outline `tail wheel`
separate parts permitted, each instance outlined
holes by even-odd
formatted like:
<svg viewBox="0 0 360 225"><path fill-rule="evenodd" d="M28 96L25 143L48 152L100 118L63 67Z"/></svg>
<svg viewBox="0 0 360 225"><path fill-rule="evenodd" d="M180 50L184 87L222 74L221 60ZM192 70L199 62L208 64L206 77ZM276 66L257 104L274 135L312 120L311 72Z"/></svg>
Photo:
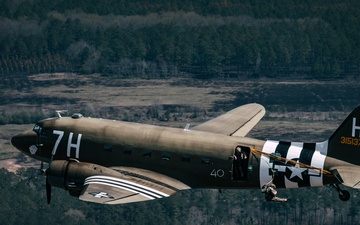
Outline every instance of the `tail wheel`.
<svg viewBox="0 0 360 225"><path fill-rule="evenodd" d="M350 198L350 193L348 191L344 190L340 190L339 193L339 198L343 201L348 201Z"/></svg>

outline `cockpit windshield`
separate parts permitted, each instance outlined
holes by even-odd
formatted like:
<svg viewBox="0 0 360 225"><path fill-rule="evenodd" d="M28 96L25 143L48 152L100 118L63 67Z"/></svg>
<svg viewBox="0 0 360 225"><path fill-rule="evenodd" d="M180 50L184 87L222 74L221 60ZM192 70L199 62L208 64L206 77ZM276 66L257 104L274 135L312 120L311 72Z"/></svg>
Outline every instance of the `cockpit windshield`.
<svg viewBox="0 0 360 225"><path fill-rule="evenodd" d="M37 135L41 135L42 129L43 128L38 125L36 123L33 129L33 131L37 133Z"/></svg>

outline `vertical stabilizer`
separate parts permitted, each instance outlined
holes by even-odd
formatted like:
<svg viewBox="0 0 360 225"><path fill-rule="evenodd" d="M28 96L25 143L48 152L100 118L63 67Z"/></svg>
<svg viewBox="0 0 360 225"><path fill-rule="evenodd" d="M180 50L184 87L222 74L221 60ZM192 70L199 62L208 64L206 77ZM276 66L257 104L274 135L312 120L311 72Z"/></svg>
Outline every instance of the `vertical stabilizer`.
<svg viewBox="0 0 360 225"><path fill-rule="evenodd" d="M340 126L332 135L329 140L328 152L328 156L350 163L357 165L360 165L360 107L357 107L346 119Z"/></svg>

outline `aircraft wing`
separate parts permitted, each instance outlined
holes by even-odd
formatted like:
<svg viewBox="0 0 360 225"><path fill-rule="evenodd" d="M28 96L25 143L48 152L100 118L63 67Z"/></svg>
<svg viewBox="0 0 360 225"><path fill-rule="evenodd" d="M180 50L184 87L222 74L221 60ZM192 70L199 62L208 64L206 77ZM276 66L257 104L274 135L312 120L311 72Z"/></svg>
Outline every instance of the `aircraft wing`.
<svg viewBox="0 0 360 225"><path fill-rule="evenodd" d="M254 104L249 104L238 107L220 116L192 128L191 130L204 131L225 134L231 136L239 136L244 137L260 120L265 114L265 108L261 105L253 103Z"/></svg>
<svg viewBox="0 0 360 225"><path fill-rule="evenodd" d="M168 197L174 194L179 190L190 189L190 187L170 177L150 171L127 167L117 167L113 169L122 175L118 177L97 175L88 177L84 183L84 187L80 196L79 197L80 200L105 204L121 204L151 200Z"/></svg>

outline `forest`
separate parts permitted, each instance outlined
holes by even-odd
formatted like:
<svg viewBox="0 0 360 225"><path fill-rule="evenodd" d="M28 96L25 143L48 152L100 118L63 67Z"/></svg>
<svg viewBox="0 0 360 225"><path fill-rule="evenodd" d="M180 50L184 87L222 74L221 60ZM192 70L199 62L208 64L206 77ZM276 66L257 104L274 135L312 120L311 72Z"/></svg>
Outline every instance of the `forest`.
<svg viewBox="0 0 360 225"><path fill-rule="evenodd" d="M357 76L360 66L360 15L360 2L355 0L345 1L336 0L332 1L308 0L299 2L295 0L269 1L264 0L248 1L223 0L193 1L136 0L132 1L109 0L101 1L76 1L0 0L0 76L21 76L49 72L97 73L122 78L157 78L166 79L174 77L217 78L255 78L262 77L320 79L335 79Z"/></svg>
<svg viewBox="0 0 360 225"><path fill-rule="evenodd" d="M41 175L38 169L31 168L29 169L20 169L16 174L8 172L4 169L0 169L2 199L0 206L0 222L5 225L10 224L50 224L54 225L63 224L105 225L110 224L172 224L176 225L185 224L235 224L242 225L269 224L290 225L295 224L304 225L315 224L319 225L342 224L356 224L359 218L358 211L359 203L357 195L352 191L353 199L348 203L339 202L336 192L328 187L319 188L280 190L282 196L297 196L286 203L268 203L264 200L260 190L225 190L221 193L217 190L193 190L181 192L169 198L153 201L123 205L108 206L91 203L82 202L75 198L70 196L63 190L53 188L52 204L47 206L45 192L45 176Z"/></svg>

